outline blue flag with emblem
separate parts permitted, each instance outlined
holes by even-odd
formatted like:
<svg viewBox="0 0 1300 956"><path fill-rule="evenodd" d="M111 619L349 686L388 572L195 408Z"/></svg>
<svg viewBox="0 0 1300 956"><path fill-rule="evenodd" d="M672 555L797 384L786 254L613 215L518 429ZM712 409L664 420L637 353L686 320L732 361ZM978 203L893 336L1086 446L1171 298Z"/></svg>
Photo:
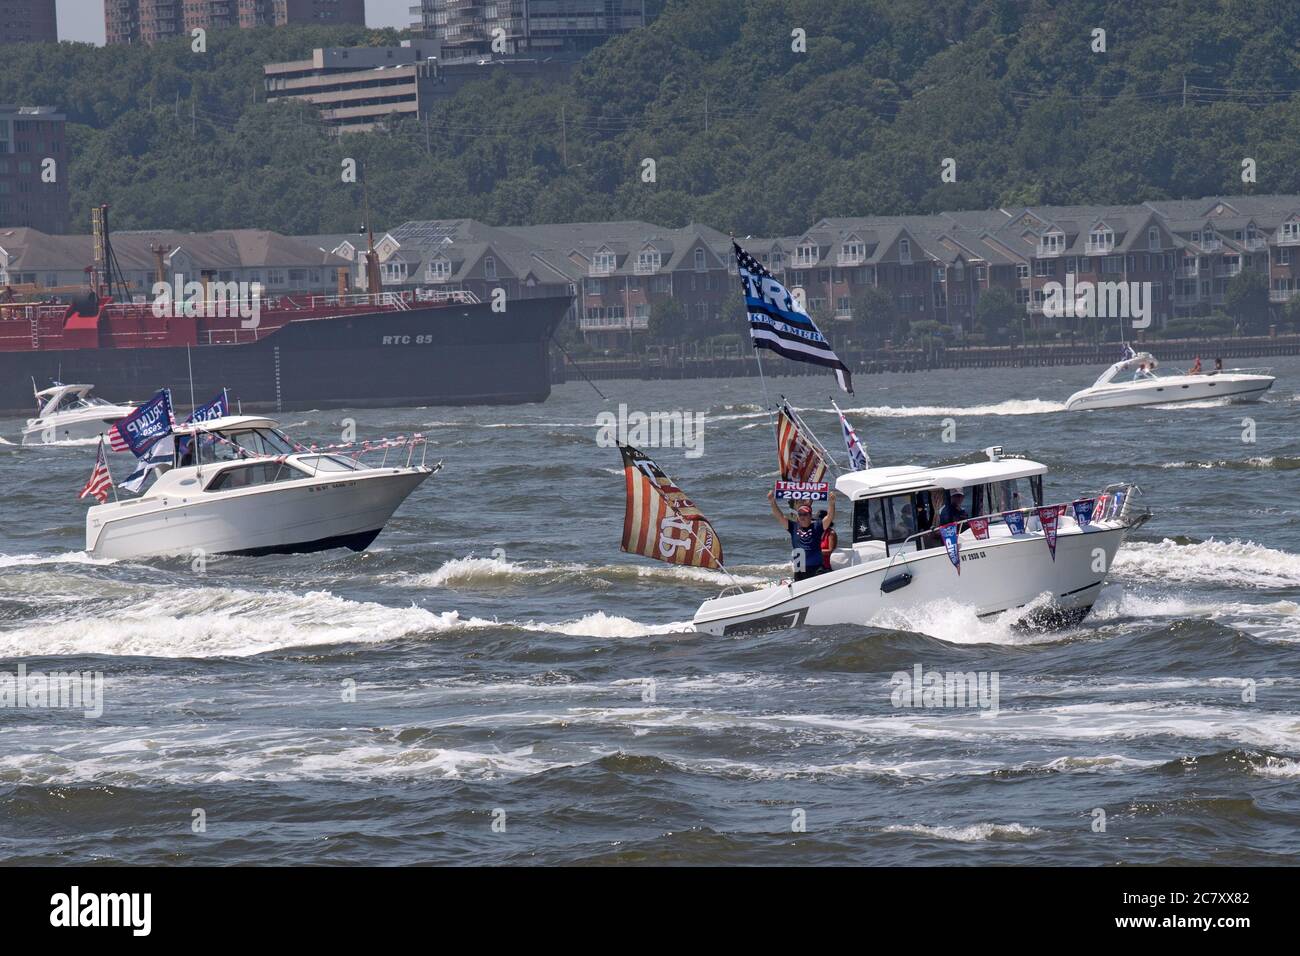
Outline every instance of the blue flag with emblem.
<svg viewBox="0 0 1300 956"><path fill-rule="evenodd" d="M823 334L786 288L756 260L732 240L750 325L751 339L754 348L767 348L791 360L819 365L833 369L841 388L852 395L851 374L847 366L840 360Z"/></svg>
<svg viewBox="0 0 1300 956"><path fill-rule="evenodd" d="M186 423L205 422L224 417L230 413L227 389L223 388L219 395L204 405L198 407L186 418ZM190 439L187 435L180 439L179 448L180 452L183 456L188 450Z"/></svg>

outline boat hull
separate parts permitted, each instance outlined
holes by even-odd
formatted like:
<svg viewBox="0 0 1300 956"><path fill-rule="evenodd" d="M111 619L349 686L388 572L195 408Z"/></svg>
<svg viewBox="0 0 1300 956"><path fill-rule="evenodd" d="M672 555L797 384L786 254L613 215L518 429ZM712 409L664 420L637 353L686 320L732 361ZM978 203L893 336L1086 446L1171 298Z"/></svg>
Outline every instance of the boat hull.
<svg viewBox="0 0 1300 956"><path fill-rule="evenodd" d="M90 415L62 416L50 420L30 419L23 431L21 441L22 445L54 444L93 438L107 431L109 427L131 412L132 408L113 408L109 407Z"/></svg>
<svg viewBox="0 0 1300 956"><path fill-rule="evenodd" d="M703 603L694 620L696 630L724 637L802 626L830 625L899 626L910 612L945 601L969 607L981 618L1025 608L1024 623L1042 627L1063 626L1082 620L1093 605L1127 529L1113 520L1081 530L1060 532L1054 561L1040 533L977 542L963 535L960 575L942 547L896 555L894 559L838 569L814 578L724 597Z"/></svg>
<svg viewBox="0 0 1300 956"><path fill-rule="evenodd" d="M198 492L193 498L175 496L149 497L96 506L87 513L86 551L97 558L125 559L158 556L221 554L258 554L312 552L340 546L362 551L377 537L402 501L432 473L428 468L390 468L306 481L272 484L231 494Z"/></svg>
<svg viewBox="0 0 1300 956"><path fill-rule="evenodd" d="M1271 376L1259 375L1209 374L1193 376L1171 376L1155 380L1109 384L1080 391L1067 400L1066 409L1071 411L1101 408L1112 408L1222 399L1238 402L1258 401L1271 387L1275 379Z"/></svg>
<svg viewBox="0 0 1300 956"><path fill-rule="evenodd" d="M194 396L199 402L226 387L233 401L246 410L287 410L437 405L516 404L545 401L551 389L549 346L551 336L573 302L569 297L549 296L512 300L504 312L494 312L489 303L424 307L292 321L255 341L175 347L49 349L0 352L0 414L31 414L30 379L92 380L100 393L141 400L161 387L170 387L178 405L189 399L192 374Z"/></svg>

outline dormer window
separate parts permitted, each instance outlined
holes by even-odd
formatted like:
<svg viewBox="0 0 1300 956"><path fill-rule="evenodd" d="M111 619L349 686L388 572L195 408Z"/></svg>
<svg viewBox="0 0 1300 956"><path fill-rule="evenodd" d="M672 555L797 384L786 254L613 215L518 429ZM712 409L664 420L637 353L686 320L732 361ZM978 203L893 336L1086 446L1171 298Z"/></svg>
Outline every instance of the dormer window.
<svg viewBox="0 0 1300 956"><path fill-rule="evenodd" d="M487 279L497 279L497 268L495 258L491 256L484 257L484 274Z"/></svg>
<svg viewBox="0 0 1300 956"><path fill-rule="evenodd" d="M819 257L819 250L817 245L810 243L799 245L796 252L796 265L810 265L815 264Z"/></svg>
<svg viewBox="0 0 1300 956"><path fill-rule="evenodd" d="M700 248L696 248L694 252L694 267L696 272L702 272L706 270L706 259L704 250Z"/></svg>
<svg viewBox="0 0 1300 956"><path fill-rule="evenodd" d="M616 255L610 251L601 251L596 254L593 263L594 270L599 273L609 273L614 271L616 267Z"/></svg>
<svg viewBox="0 0 1300 956"><path fill-rule="evenodd" d="M1113 249L1114 235L1112 230L1104 226L1094 227L1090 233L1088 242L1089 252L1104 252Z"/></svg>
<svg viewBox="0 0 1300 956"><path fill-rule="evenodd" d="M1300 240L1300 220L1292 220L1282 224L1281 229L1281 236L1283 240L1292 241Z"/></svg>
<svg viewBox="0 0 1300 956"><path fill-rule="evenodd" d="M899 242L899 256L900 262L910 262L911 258L910 240L906 238L902 238Z"/></svg>
<svg viewBox="0 0 1300 956"><path fill-rule="evenodd" d="M661 254L656 250L642 250L638 255L637 264L638 271L645 272L650 272L657 271L661 266Z"/></svg>
<svg viewBox="0 0 1300 956"><path fill-rule="evenodd" d="M779 251L774 251L771 255L771 267L772 271L782 271L784 267L783 253Z"/></svg>
<svg viewBox="0 0 1300 956"><path fill-rule="evenodd" d="M1148 247L1152 250L1157 250L1161 249L1161 237L1159 227L1150 227L1148 234Z"/></svg>
<svg viewBox="0 0 1300 956"><path fill-rule="evenodd" d="M451 276L451 264L449 260L440 257L432 260L426 265L426 281L447 281Z"/></svg>

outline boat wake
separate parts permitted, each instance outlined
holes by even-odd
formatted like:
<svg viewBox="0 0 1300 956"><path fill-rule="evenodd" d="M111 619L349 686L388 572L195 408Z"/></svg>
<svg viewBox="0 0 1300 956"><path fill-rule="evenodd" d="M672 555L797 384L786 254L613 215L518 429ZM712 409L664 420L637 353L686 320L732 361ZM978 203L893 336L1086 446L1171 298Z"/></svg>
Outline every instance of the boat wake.
<svg viewBox="0 0 1300 956"><path fill-rule="evenodd" d="M846 415L856 415L872 417L950 417L1005 416L1038 415L1065 411L1065 403L1040 399L1006 400L992 404L969 406L863 406L843 409ZM835 414L833 407L820 410L830 414Z"/></svg>

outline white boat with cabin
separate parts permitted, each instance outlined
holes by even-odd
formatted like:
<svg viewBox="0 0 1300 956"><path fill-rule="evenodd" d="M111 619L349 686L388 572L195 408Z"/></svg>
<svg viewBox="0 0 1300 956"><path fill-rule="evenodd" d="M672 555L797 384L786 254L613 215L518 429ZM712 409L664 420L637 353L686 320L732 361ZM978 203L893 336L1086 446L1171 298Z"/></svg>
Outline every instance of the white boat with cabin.
<svg viewBox="0 0 1300 956"><path fill-rule="evenodd" d="M830 570L816 576L749 589L731 588L701 605L693 620L695 630L726 636L810 625L866 625L937 602L949 601L972 608L981 618L1025 608L1024 622L1040 626L1060 626L1081 620L1092 607L1125 535L1150 516L1135 504L1136 486L1116 484L1094 496L1096 509L1080 524L1069 505L1059 505L1054 559L1036 513L1042 505L1045 465L989 448L980 462L934 467L903 466L870 468L839 476L835 488L852 501L852 541L831 553ZM939 536L937 518L957 490L963 491L970 516L988 518L987 538L977 539L968 519L959 522L960 574ZM1002 515L1018 511L1026 517L1024 531L1012 530Z"/></svg>
<svg viewBox="0 0 1300 956"><path fill-rule="evenodd" d="M1076 392L1066 401L1066 410L1085 410L1220 399L1241 402L1260 400L1276 379L1268 373L1270 369L1229 369L1188 374L1157 374L1158 362L1149 352L1141 352L1128 359L1114 363L1088 388Z"/></svg>
<svg viewBox="0 0 1300 956"><path fill-rule="evenodd" d="M291 441L271 419L253 416L229 416L175 426L172 464L140 496L90 507L86 519L86 551L98 558L125 558L202 553L258 554L311 552L340 547L363 551L381 532L399 505L438 468L412 463L416 438L403 445L405 462L396 466L385 463L374 467L342 454L306 449Z"/></svg>
<svg viewBox="0 0 1300 956"><path fill-rule="evenodd" d="M22 434L21 442L25 445L45 444L94 438L135 410L131 404L113 404L93 395L94 386L89 384L58 384L34 393L39 409L37 417L28 420Z"/></svg>

